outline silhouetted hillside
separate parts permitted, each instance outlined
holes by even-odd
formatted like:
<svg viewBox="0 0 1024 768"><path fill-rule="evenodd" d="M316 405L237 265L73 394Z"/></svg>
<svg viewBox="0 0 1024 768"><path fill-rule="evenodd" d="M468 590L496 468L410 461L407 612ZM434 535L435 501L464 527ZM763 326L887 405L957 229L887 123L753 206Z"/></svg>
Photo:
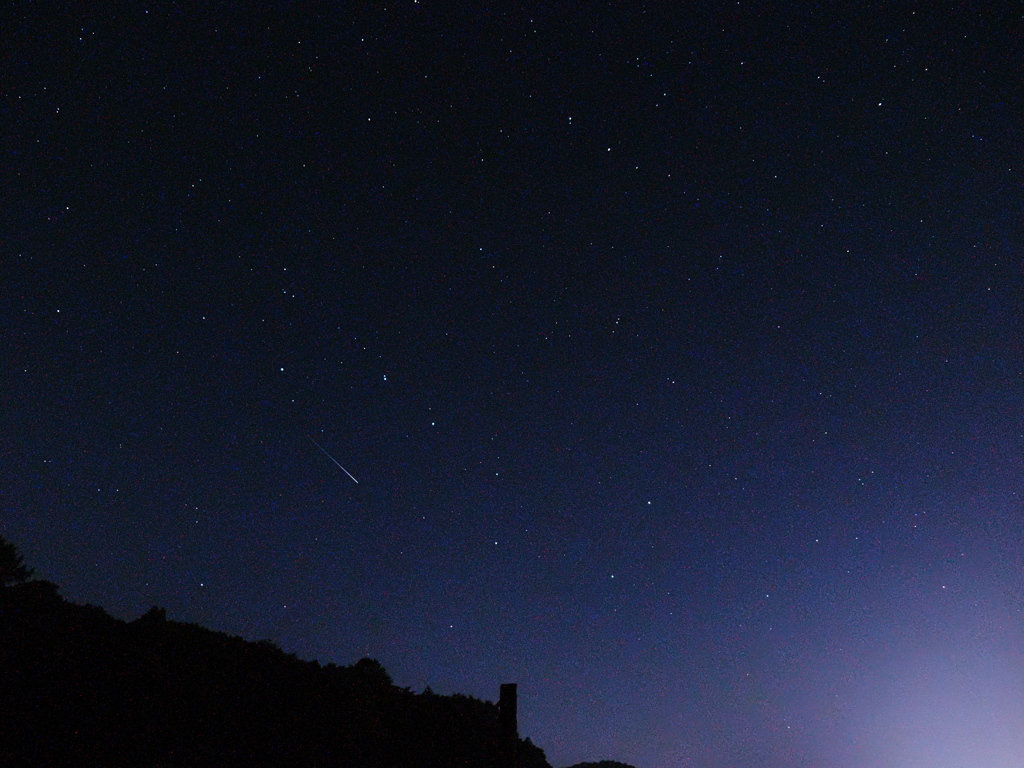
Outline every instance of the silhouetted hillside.
<svg viewBox="0 0 1024 768"><path fill-rule="evenodd" d="M627 764L611 760L601 760L603 761L591 762L581 762L567 768L635 768Z"/></svg>
<svg viewBox="0 0 1024 768"><path fill-rule="evenodd" d="M158 608L129 623L114 619L98 607L77 605L60 598L55 584L39 581L0 586L0 765L47 766L275 766L321 766L418 768L460 766L503 768L514 751L520 768L549 768L542 750L525 740L502 742L496 704L458 695L417 694L394 686L380 663L366 658L347 668L302 661L267 642L253 643L194 625L167 620Z"/></svg>

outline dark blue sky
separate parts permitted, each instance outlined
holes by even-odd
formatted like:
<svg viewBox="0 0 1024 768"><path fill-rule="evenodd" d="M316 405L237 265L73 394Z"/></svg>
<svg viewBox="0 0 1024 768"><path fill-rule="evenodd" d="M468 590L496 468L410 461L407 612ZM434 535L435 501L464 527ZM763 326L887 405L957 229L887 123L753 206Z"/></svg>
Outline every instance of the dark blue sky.
<svg viewBox="0 0 1024 768"><path fill-rule="evenodd" d="M756 766L844 768L1018 766L1024 750L1024 511L1022 503L1024 344L1022 15L1000 7L770 3L490 5L403 1L349 6L324 2L205 8L173 3L14 4L4 15L2 98L0 532L68 596L131 619L157 603L173 618L278 643L302 657L348 664L367 654L381 661L399 685L495 699L500 682L520 683L520 726L558 768L583 759L617 758L642 768Z"/></svg>

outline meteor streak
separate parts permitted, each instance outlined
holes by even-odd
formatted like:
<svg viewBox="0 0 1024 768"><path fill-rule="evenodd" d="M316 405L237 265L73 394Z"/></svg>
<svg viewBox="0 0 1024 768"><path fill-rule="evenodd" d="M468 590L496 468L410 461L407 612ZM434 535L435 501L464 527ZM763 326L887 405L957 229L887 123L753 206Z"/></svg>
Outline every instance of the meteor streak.
<svg viewBox="0 0 1024 768"><path fill-rule="evenodd" d="M322 452L354 482L358 485L358 480L350 473L314 439L310 436L308 436L315 446Z"/></svg>

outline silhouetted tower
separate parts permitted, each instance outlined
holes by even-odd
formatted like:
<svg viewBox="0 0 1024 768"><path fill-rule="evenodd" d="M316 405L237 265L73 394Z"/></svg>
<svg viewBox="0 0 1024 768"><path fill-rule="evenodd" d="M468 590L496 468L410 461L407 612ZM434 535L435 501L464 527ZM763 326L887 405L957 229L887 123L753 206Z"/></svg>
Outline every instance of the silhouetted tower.
<svg viewBox="0 0 1024 768"><path fill-rule="evenodd" d="M501 684L500 689L500 696L498 705L499 725L503 768L516 768L517 761L516 759L518 743L517 708L517 684Z"/></svg>
<svg viewBox="0 0 1024 768"><path fill-rule="evenodd" d="M511 741L518 739L517 713L517 685L513 683L500 685L499 714L499 722L502 735L506 740Z"/></svg>

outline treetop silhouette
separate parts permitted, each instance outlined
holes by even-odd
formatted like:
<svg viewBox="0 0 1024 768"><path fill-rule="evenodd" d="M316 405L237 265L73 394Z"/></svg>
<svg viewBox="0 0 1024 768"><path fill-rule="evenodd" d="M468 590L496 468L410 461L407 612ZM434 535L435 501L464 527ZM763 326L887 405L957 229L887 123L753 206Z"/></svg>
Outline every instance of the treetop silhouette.
<svg viewBox="0 0 1024 768"><path fill-rule="evenodd" d="M7 541L4 537L0 536L0 586L5 586L27 582L33 575L33 570L26 567L22 557L14 544Z"/></svg>

